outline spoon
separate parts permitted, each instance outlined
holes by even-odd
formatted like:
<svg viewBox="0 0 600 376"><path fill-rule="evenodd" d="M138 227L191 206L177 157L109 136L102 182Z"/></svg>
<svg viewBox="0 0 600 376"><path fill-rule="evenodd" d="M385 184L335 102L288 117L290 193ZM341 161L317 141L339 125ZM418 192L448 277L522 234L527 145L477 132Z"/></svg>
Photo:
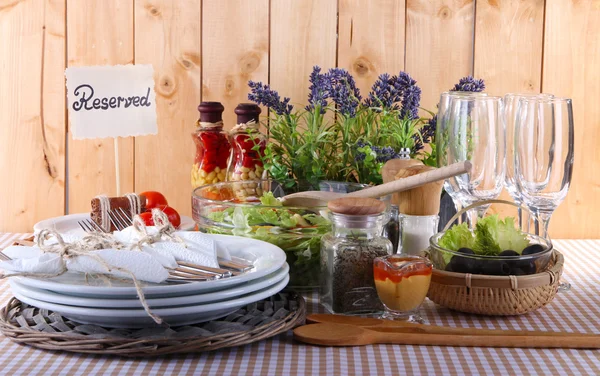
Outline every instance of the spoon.
<svg viewBox="0 0 600 376"><path fill-rule="evenodd" d="M523 348L574 348L595 349L600 348L600 335L545 336L527 334L519 335L476 335L470 334L460 335L424 333L414 333L408 332L403 328L368 328L351 325L331 323L314 324L306 325L294 329L294 338L299 341L315 345L336 346L356 346L372 344L430 345L439 346L492 347Z"/></svg>
<svg viewBox="0 0 600 376"><path fill-rule="evenodd" d="M574 333L534 331L505 330L485 329L459 328L445 327L412 323L394 320L384 320L376 318L368 318L331 314L311 314L306 319L307 324L320 323L329 323L351 325L376 330L383 328L397 328L398 332L402 331L408 333L443 334L466 335L474 335L495 336L499 335L506 336L522 336L526 335L545 336L589 336L589 334L579 333Z"/></svg>
<svg viewBox="0 0 600 376"><path fill-rule="evenodd" d="M380 185L375 186L351 193L342 193L322 191L308 191L295 193L285 196L280 199L284 206L325 206L328 201L342 197L379 198L393 193L405 191L417 187L433 182L449 178L469 172L471 168L471 164L468 160L447 166Z"/></svg>

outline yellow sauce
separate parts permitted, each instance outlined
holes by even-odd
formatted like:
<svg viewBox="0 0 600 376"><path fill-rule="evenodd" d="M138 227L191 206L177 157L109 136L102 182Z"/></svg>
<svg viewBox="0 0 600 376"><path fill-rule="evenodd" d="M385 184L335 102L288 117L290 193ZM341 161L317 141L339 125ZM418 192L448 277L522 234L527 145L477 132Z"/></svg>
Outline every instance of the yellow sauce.
<svg viewBox="0 0 600 376"><path fill-rule="evenodd" d="M411 311L419 307L426 297L429 287L431 279L431 274L424 275L420 274L416 274L405 278L401 278L400 282L395 282L387 278L383 281L375 279L376 289L381 300L389 309L397 311Z"/></svg>

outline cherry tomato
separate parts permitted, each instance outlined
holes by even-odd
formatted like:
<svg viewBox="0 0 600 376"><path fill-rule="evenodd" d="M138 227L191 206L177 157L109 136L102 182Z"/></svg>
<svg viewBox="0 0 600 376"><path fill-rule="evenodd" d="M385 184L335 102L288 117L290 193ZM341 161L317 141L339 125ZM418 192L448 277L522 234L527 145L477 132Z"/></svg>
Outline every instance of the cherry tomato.
<svg viewBox="0 0 600 376"><path fill-rule="evenodd" d="M145 212L140 214L140 217L144 222L146 226L154 226L154 224L151 212Z"/></svg>
<svg viewBox="0 0 600 376"><path fill-rule="evenodd" d="M177 228L181 223L180 215L179 214L174 208L167 206L160 206L159 208L167 215L168 219L171 223L173 226Z"/></svg>
<svg viewBox="0 0 600 376"><path fill-rule="evenodd" d="M151 209L156 208L161 206L165 206L169 205L165 197L161 193L154 191L147 191L147 192L140 193L146 197L146 210L150 211Z"/></svg>

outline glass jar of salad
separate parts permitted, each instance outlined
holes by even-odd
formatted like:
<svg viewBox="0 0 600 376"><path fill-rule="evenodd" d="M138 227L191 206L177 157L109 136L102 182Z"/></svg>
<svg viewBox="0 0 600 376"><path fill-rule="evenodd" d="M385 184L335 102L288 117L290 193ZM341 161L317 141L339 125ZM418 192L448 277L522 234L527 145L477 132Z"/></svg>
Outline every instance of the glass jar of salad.
<svg viewBox="0 0 600 376"><path fill-rule="evenodd" d="M386 204L379 200L367 198L341 198L329 202L328 207L331 211L333 229L332 233L324 235L321 240L321 290L320 301L326 309L333 313L352 314L369 314L382 312L384 308L377 294L374 281L373 264L375 258L390 255L392 251L392 242L381 235L386 216Z"/></svg>
<svg viewBox="0 0 600 376"><path fill-rule="evenodd" d="M193 168L192 166L191 179L192 187L196 188L204 185L226 181L227 168L231 153L231 143L228 134L223 129L222 115L224 108L220 102L203 102L197 107L200 114L200 118L197 122L197 130L192 134L196 147L196 153Z"/></svg>
<svg viewBox="0 0 600 376"><path fill-rule="evenodd" d="M242 103L236 107L235 112L237 115L237 125L231 130L233 152L233 156L229 170L229 180L233 181L261 179L264 170L262 160L267 141L267 137L263 134L259 132L259 117L261 110L258 105L251 103Z"/></svg>

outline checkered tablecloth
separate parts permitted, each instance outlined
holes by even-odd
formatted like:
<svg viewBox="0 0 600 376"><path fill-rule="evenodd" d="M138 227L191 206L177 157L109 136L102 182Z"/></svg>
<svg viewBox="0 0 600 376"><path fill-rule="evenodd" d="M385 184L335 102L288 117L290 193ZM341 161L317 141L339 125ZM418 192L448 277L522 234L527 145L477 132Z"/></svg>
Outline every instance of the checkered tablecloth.
<svg viewBox="0 0 600 376"><path fill-rule="evenodd" d="M600 375L600 350L552 350L383 345L341 348L314 347L294 342L292 334L288 333L250 345L203 354L194 354L143 359L124 359L115 357L84 355L43 351L16 344L5 338L0 339L0 375L39 374L100 375L178 375L189 374L218 375L241 374L248 375L325 374L330 375L345 374L356 375L379 374L439 375L454 374L462 375L493 374L507 375L534 374L557 375ZM430 302L424 304L422 315L428 323L458 327L600 333L600 240L558 240L553 243L565 256L564 279L572 284L571 291L560 293L548 307L524 316L508 318L488 318L451 312ZM0 284L0 304L4 305L11 296L9 285L3 280ZM0 234L0 249L25 234ZM322 312L315 295L307 297L309 312Z"/></svg>

